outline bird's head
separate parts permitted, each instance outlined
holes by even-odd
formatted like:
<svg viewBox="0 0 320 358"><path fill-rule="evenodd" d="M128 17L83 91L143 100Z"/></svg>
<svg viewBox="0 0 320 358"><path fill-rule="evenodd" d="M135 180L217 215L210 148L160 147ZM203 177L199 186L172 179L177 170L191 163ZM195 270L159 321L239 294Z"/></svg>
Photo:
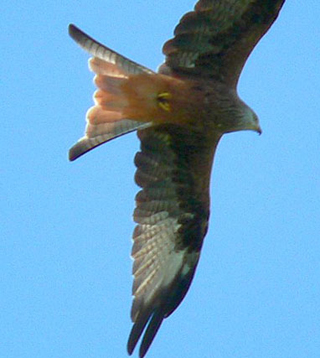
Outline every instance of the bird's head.
<svg viewBox="0 0 320 358"><path fill-rule="evenodd" d="M256 131L260 135L262 134L262 130L259 123L259 119L256 113L248 106L244 103L243 103L241 119L240 120L240 129L238 130L251 130Z"/></svg>
<svg viewBox="0 0 320 358"><path fill-rule="evenodd" d="M224 120L224 132L227 133L238 131L247 130L251 130L261 134L262 132L259 122L259 119L256 113L246 104L237 97L233 102L229 103L229 108L223 113L226 113L228 118Z"/></svg>

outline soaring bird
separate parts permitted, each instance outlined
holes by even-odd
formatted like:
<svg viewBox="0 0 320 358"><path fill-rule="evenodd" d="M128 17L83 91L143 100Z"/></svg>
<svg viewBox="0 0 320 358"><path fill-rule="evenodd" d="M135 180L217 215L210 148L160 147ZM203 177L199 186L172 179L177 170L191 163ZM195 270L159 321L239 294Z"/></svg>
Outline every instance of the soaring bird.
<svg viewBox="0 0 320 358"><path fill-rule="evenodd" d="M69 25L69 33L73 40L92 55L88 65L95 74L94 81L98 89L94 94L94 106L89 109L86 115L87 123L84 136L70 149L69 156L71 162L102 143L136 130L142 146L134 160L136 167L135 181L141 189L136 196L136 207L133 214L136 225L134 232L132 253L134 281L132 291L134 297L131 312L133 324L127 345L128 353L132 354L141 336L143 335L139 353L141 358L145 356L161 324L179 305L188 291L197 267L202 246L208 227L210 204L209 186L214 155L219 141L224 134L242 130L251 130L261 133L258 117L253 110L240 99L237 93L237 83L246 60L257 43L275 21L285 0L201 0L196 3L194 10L184 15L175 29L173 38L163 45L165 61L155 72L124 57L94 40L73 25Z"/></svg>

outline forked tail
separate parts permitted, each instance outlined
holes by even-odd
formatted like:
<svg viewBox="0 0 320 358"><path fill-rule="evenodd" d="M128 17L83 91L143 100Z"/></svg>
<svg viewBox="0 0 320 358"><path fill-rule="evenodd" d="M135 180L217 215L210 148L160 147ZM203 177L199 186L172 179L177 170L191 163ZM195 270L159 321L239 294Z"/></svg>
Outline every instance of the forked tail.
<svg viewBox="0 0 320 358"><path fill-rule="evenodd" d="M124 110L128 104L128 101L122 90L122 87L128 79L129 75L148 74L154 74L154 72L126 58L97 42L73 25L69 25L69 34L81 47L94 56L89 61L89 68L96 74L94 81L98 88L94 95L95 105L88 110L86 117L87 123L84 136L69 150L69 159L72 161L94 148L112 139L127 133L150 126L150 122L143 122L126 118L126 114Z"/></svg>

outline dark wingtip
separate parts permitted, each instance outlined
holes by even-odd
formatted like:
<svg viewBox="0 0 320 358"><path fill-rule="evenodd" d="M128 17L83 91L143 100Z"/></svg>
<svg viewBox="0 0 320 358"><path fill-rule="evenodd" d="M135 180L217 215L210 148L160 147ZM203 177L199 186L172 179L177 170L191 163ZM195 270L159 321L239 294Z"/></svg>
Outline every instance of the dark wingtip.
<svg viewBox="0 0 320 358"><path fill-rule="evenodd" d="M144 322L139 322L134 324L130 333L127 345L127 351L129 355L133 355L132 354L137 344L144 329L146 324L147 324L147 320L142 321Z"/></svg>
<svg viewBox="0 0 320 358"><path fill-rule="evenodd" d="M129 355L132 354L146 326L147 327L142 340L139 351L139 357L142 358L145 356L151 345L159 329L164 318L164 311L162 307L158 307L156 310L151 308L147 309L141 314L137 317L136 321L133 326L128 340L127 349Z"/></svg>
<svg viewBox="0 0 320 358"><path fill-rule="evenodd" d="M139 315L136 318L130 333L127 345L127 351L130 356L133 352L145 328L152 314L152 308L148 307L146 308L141 310Z"/></svg>
<svg viewBox="0 0 320 358"><path fill-rule="evenodd" d="M164 317L164 312L163 310L160 306L154 313L152 317L144 334L140 348L139 353L139 357L142 358L145 356L151 345L163 321Z"/></svg>

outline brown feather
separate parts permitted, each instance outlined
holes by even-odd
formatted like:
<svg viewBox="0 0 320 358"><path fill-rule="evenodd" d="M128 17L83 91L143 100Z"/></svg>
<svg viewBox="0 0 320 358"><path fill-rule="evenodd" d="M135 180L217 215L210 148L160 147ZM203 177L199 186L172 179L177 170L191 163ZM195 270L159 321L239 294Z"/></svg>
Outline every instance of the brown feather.
<svg viewBox="0 0 320 358"><path fill-rule="evenodd" d="M69 27L69 34L80 46L93 55L88 67L96 74L94 81L98 88L94 95L95 106L87 112L87 123L85 136L70 149L69 156L71 161L100 144L131 131L138 130L138 136L141 142L141 150L135 157L136 172L135 180L142 190L137 194L134 219L137 224L133 234L132 257L134 261L132 270L134 277L132 292L134 296L131 312L133 325L128 342L128 351L130 355L143 334L139 355L144 357L164 319L178 307L190 287L198 262L202 245L208 226L210 200L209 195L210 176L215 151L222 134L239 130L253 130L261 132L256 114L238 98L236 90L238 79L245 62L255 45L276 19L285 0L199 0L195 6L195 10L184 15L174 31L174 38L165 43L163 49L166 59L158 74L124 57L94 40L73 25Z"/></svg>
<svg viewBox="0 0 320 358"><path fill-rule="evenodd" d="M201 0L195 5L195 10L184 15L177 26L174 32L175 37L164 44L163 49L166 59L161 71L179 75L209 77L236 87L242 69L249 55L257 43L270 27L275 20L285 0L226 0L222 1L212 0Z"/></svg>
<svg viewBox="0 0 320 358"><path fill-rule="evenodd" d="M134 218L138 224L133 235L134 242L132 250L134 282L132 292L135 298L132 307L131 316L134 323L128 342L128 351L130 355L147 325L140 349L140 357L144 356L164 318L170 315L181 302L189 287L198 262L199 253L207 227L209 212L209 187L211 168L214 152L220 136L216 136L215 140L208 141L205 136L193 132L183 127L172 125L164 125L137 132L141 142L141 152L136 153L135 162L137 169L135 178L137 183L143 189L137 194Z"/></svg>

